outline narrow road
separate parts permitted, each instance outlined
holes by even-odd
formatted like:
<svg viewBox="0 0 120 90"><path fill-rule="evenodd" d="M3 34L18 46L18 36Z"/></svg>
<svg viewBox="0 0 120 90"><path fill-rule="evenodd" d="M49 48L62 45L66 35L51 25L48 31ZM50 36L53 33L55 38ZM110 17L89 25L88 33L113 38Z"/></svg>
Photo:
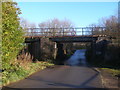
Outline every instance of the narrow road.
<svg viewBox="0 0 120 90"><path fill-rule="evenodd" d="M101 79L99 73L92 69L92 68L81 66L82 67L76 66L55 66L55 68L50 68L50 69L48 68L38 72L27 78L16 83L12 84L6 87L13 88L100 88L102 87L101 83Z"/></svg>
<svg viewBox="0 0 120 90"><path fill-rule="evenodd" d="M9 88L102 88L102 84L101 79L99 72L98 72L95 70L85 65L84 66L85 62L81 61L79 61L83 63L83 65L75 66L75 63L70 66L68 65L57 65L52 68L47 68L32 75L27 78L16 83L11 84L6 87ZM69 59L68 61L72 62L70 61L73 61ZM83 59L78 59L81 60Z"/></svg>

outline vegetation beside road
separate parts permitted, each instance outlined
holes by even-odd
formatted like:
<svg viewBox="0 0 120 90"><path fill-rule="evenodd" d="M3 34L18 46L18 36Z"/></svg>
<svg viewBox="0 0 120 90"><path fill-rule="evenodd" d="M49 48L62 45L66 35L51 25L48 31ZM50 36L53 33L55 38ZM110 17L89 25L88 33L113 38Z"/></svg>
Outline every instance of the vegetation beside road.
<svg viewBox="0 0 120 90"><path fill-rule="evenodd" d="M18 7L16 2L12 2L13 1L11 0L11 2L6 2L2 2L2 38L2 44L0 42L0 46L2 45L2 54L1 52L0 57L2 57L2 67L0 67L0 76L2 76L2 78L0 78L0 86L9 84L10 83L20 80L28 76L37 71L45 68L45 67L53 65L54 64L47 62L49 61L43 62L34 62L33 64L32 57L29 53L21 53L21 49L22 51L24 47L25 47L23 43L24 43L24 37L23 39L24 31L23 33L24 29L20 26L20 19L18 15L21 14L20 9Z"/></svg>
<svg viewBox="0 0 120 90"><path fill-rule="evenodd" d="M97 68L97 69L101 74L102 83L104 88L119 88L118 84L119 85L118 79L119 81L120 70L119 69L115 69L111 68L113 69L109 68Z"/></svg>
<svg viewBox="0 0 120 90"><path fill-rule="evenodd" d="M14 65L11 66L11 69L3 71L2 74L2 83L0 83L4 86L14 82L25 78L37 71L41 70L47 67L48 66L54 65L54 64L47 62L41 62L39 61L35 63L30 62L26 62L26 60L24 63L17 60L16 60L14 64Z"/></svg>
<svg viewBox="0 0 120 90"><path fill-rule="evenodd" d="M118 22L118 17L115 15L113 15L109 17L104 19L101 19L101 23L93 24L91 24L91 27L98 27L98 28L102 26L107 28L103 31L105 32L102 32L103 36L104 34L108 36L109 36L109 38L105 38L102 40L97 42L96 45L96 47L93 51L92 47L87 47L86 56L87 60L93 67L97 67L98 69L108 71L105 73L110 72L113 76L117 76L120 75L120 36L119 34L120 30L119 28L120 24ZM92 33L95 33L97 35L101 35L101 31L97 29ZM101 41L103 41L106 40L106 45ZM94 50L95 52L93 56L93 54Z"/></svg>
<svg viewBox="0 0 120 90"><path fill-rule="evenodd" d="M119 69L115 69L105 68L99 68L99 70L106 70L106 72L112 74L112 76L116 76L120 75L120 70Z"/></svg>
<svg viewBox="0 0 120 90"><path fill-rule="evenodd" d="M102 82L104 86L104 88L118 88L118 79L120 76L120 59L119 55L120 51L120 47L116 46L108 46L106 50L105 56L103 59L101 55L97 55L95 58L90 57L92 56L91 52L92 54L92 50L91 49L87 50L86 57L87 55L87 60L91 66L95 68L101 73L102 81Z"/></svg>

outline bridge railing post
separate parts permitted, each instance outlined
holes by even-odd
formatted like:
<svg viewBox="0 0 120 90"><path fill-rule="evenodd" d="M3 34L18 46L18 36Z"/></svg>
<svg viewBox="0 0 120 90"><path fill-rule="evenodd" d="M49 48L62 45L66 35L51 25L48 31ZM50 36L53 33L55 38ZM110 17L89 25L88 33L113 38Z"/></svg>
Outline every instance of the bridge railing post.
<svg viewBox="0 0 120 90"><path fill-rule="evenodd" d="M82 29L82 37L84 33L83 31L83 27Z"/></svg>
<svg viewBox="0 0 120 90"><path fill-rule="evenodd" d="M93 40L92 43L92 59L95 59L96 55L96 40Z"/></svg>
<svg viewBox="0 0 120 90"><path fill-rule="evenodd" d="M93 34L93 26L92 28L92 36Z"/></svg>
<svg viewBox="0 0 120 90"><path fill-rule="evenodd" d="M64 27L63 30L63 37L64 35L65 31L64 33Z"/></svg>
<svg viewBox="0 0 120 90"><path fill-rule="evenodd" d="M55 29L53 27L53 37L55 37Z"/></svg>
<svg viewBox="0 0 120 90"><path fill-rule="evenodd" d="M55 41L54 46L54 59L56 59L57 53L57 43Z"/></svg>

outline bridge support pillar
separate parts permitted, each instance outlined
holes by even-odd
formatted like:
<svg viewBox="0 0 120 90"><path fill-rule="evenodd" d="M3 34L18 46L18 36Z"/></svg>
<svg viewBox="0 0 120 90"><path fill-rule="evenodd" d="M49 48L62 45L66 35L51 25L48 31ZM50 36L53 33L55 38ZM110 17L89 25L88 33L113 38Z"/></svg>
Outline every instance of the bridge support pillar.
<svg viewBox="0 0 120 90"><path fill-rule="evenodd" d="M41 50L40 45L41 39L39 38L35 38L34 37L33 42L29 42L28 47L28 51L31 55L33 57L33 61L40 60L40 55L41 57L40 53L41 55ZM31 38L31 40L32 40L32 39Z"/></svg>
<svg viewBox="0 0 120 90"><path fill-rule="evenodd" d="M64 64L64 57L65 59L64 55L63 44L59 43L57 43L57 51L56 60L56 64Z"/></svg>
<svg viewBox="0 0 120 90"><path fill-rule="evenodd" d="M93 40L91 45L92 49L92 59L94 59L96 55L96 40Z"/></svg>
<svg viewBox="0 0 120 90"><path fill-rule="evenodd" d="M54 48L54 59L56 59L57 53L57 43L55 41Z"/></svg>

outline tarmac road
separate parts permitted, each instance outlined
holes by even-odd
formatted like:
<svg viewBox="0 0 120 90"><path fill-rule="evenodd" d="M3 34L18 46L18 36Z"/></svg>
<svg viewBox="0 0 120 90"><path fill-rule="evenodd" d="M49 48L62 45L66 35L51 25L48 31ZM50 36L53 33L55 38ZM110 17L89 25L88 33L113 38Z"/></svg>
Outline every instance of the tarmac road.
<svg viewBox="0 0 120 90"><path fill-rule="evenodd" d="M60 65L62 66L56 66L52 68L47 68L32 75L27 78L16 83L11 84L6 87L8 88L102 88L102 85L100 76L99 72L98 72L91 68L86 66L64 66Z"/></svg>
<svg viewBox="0 0 120 90"><path fill-rule="evenodd" d="M66 65L57 65L53 67L44 69L44 70L39 71L25 79L15 83L9 85L4 88L103 88L102 85L100 73L95 70L92 68L87 66L87 65L84 54L85 54L85 50L84 49L82 50L77 50L66 63L68 64Z"/></svg>

